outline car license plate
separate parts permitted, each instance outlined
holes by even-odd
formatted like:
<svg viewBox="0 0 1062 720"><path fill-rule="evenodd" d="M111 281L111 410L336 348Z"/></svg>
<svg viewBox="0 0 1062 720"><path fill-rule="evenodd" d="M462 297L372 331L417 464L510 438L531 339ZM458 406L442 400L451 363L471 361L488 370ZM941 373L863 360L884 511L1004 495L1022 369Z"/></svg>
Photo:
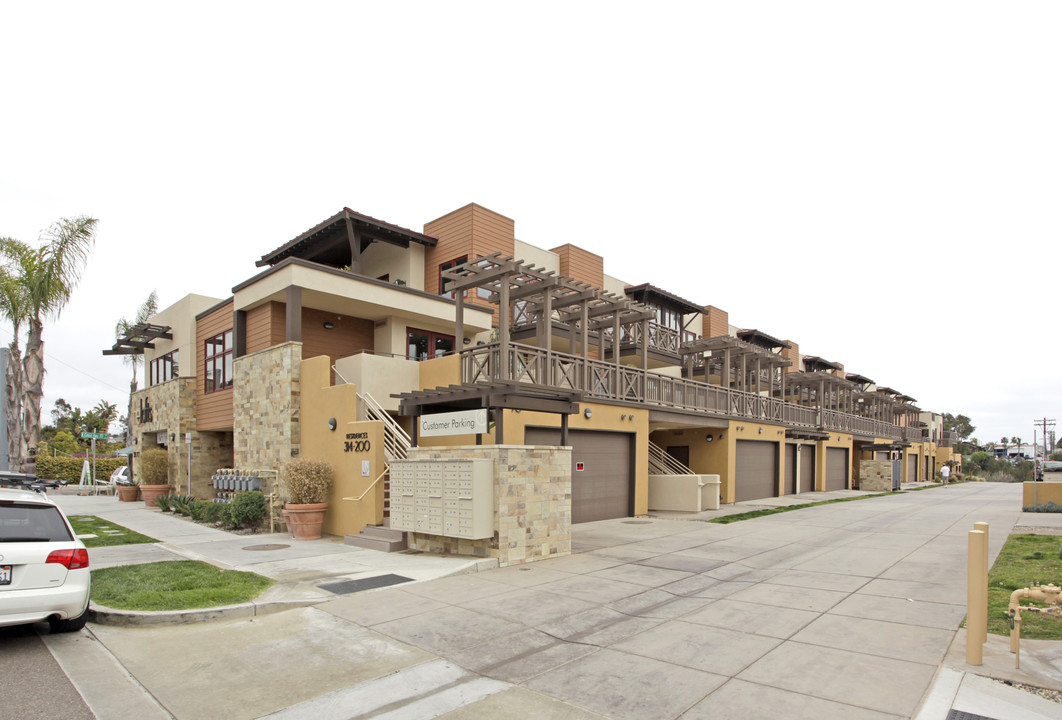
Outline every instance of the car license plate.
<svg viewBox="0 0 1062 720"><path fill-rule="evenodd" d="M0 565L0 585L8 585L11 583L12 575L12 565Z"/></svg>

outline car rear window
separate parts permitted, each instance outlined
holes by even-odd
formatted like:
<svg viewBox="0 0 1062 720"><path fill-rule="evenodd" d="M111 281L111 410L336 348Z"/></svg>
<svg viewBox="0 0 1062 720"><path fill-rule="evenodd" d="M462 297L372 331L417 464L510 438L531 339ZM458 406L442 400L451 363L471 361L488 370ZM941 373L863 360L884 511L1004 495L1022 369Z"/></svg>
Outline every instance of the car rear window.
<svg viewBox="0 0 1062 720"><path fill-rule="evenodd" d="M0 542L30 542L69 541L73 539L57 507L30 503L8 502L0 502Z"/></svg>

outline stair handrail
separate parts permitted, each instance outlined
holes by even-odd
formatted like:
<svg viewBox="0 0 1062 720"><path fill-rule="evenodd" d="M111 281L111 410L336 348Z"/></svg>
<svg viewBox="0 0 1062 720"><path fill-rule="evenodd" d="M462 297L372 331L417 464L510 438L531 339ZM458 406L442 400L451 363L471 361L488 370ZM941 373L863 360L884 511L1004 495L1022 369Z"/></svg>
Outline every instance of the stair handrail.
<svg viewBox="0 0 1062 720"><path fill-rule="evenodd" d="M342 500L348 500L358 502L362 500L379 482L383 477L389 473L389 467L385 462L384 469L359 497L343 497Z"/></svg>
<svg viewBox="0 0 1062 720"><path fill-rule="evenodd" d="M694 471L673 457L660 447L651 441L648 442L649 452L649 473L655 475L695 475Z"/></svg>

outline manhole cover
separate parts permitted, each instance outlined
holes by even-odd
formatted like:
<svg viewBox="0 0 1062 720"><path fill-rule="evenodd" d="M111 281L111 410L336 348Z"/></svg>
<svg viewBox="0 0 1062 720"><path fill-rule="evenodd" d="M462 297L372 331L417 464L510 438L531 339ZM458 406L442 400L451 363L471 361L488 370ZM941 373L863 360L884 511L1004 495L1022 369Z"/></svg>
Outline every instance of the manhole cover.
<svg viewBox="0 0 1062 720"><path fill-rule="evenodd" d="M653 521L647 520L630 520L626 521L621 521L625 524L652 524Z"/></svg>
<svg viewBox="0 0 1062 720"><path fill-rule="evenodd" d="M241 548L247 551L271 551L284 549L290 547L290 545L284 544L262 544L258 545L254 545Z"/></svg>

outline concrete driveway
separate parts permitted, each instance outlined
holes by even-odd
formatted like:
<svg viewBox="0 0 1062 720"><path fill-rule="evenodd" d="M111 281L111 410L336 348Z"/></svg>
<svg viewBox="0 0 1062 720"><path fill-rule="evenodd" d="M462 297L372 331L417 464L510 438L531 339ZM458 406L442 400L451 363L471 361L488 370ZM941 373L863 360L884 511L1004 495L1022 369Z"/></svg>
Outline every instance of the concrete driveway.
<svg viewBox="0 0 1062 720"><path fill-rule="evenodd" d="M994 558L1020 514L1018 485L967 484L810 508L727 525L679 519L632 518L576 526L573 556L346 595L311 607L248 620L175 627L131 628L91 625L92 634L159 704L160 717L195 718L502 718L745 718L764 715L788 718L909 718L917 711L965 615L966 534L978 520L990 523L990 554Z"/></svg>

